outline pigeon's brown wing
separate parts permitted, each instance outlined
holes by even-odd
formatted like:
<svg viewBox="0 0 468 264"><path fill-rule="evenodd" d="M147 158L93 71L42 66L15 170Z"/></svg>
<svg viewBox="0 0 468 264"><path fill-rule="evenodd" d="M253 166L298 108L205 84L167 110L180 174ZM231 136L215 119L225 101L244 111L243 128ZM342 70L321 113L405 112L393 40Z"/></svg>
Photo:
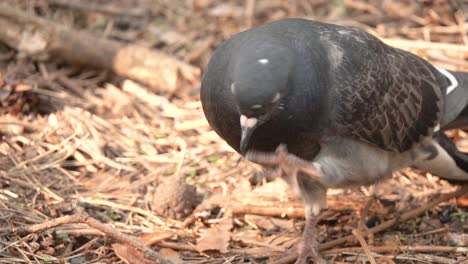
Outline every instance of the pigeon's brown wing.
<svg viewBox="0 0 468 264"><path fill-rule="evenodd" d="M329 35L328 41L340 48L342 60L331 72L334 77L334 90L336 103L332 111L334 120L334 131L340 135L347 136L378 146L384 150L402 152L408 150L415 144L420 142L423 138L432 134L440 119L447 81L436 69L423 60L407 52L389 47L379 40L366 33L351 29Z"/></svg>

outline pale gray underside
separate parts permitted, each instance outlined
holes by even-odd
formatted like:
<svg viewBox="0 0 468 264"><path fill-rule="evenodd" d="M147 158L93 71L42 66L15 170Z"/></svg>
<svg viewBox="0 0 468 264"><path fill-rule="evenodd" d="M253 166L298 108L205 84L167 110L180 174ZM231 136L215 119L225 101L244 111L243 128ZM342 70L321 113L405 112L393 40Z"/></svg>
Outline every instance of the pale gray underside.
<svg viewBox="0 0 468 264"><path fill-rule="evenodd" d="M440 145L436 141L431 138L426 138L422 142L406 152L400 153L386 151L372 145L347 138L332 137L324 140L321 144L321 150L312 163L319 169L325 180L325 184L321 185L311 180L306 184L300 184L296 181L287 181L295 189L299 191L308 211L315 216L326 204L325 191L329 188L351 187L353 186L370 185L386 179L391 176L393 171L412 166L416 166L420 169L427 171L442 178L454 180L468 181L468 174L457 166L454 161ZM307 182L308 175L300 175L305 182Z"/></svg>

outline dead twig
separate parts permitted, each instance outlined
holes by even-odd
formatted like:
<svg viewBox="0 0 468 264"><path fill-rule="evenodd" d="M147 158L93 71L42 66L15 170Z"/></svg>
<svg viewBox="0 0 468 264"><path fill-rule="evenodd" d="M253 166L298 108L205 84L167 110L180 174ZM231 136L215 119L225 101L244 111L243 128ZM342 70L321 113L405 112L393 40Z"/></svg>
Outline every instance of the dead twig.
<svg viewBox="0 0 468 264"><path fill-rule="evenodd" d="M391 46L407 50L443 50L458 54L462 57L468 57L468 46L453 44L422 41L418 41L398 39L389 39L383 38L382 41Z"/></svg>
<svg viewBox="0 0 468 264"><path fill-rule="evenodd" d="M111 201L105 201L107 200L89 198L81 197L80 200L81 202L94 205L100 205L127 211L135 213L142 215L146 217L154 223L158 225L165 225L166 223L158 217L152 213L150 212L137 207L130 206L116 203Z"/></svg>
<svg viewBox="0 0 468 264"><path fill-rule="evenodd" d="M248 28L252 27L254 23L255 7L255 0L246 0L245 9L245 14L246 24L247 28Z"/></svg>
<svg viewBox="0 0 468 264"><path fill-rule="evenodd" d="M113 228L100 222L93 218L89 216L81 214L75 214L73 215L60 217L43 223L27 226L25 227L11 228L10 232L22 236L33 233L39 233L58 226L68 224L75 224L80 223L85 224L98 230L102 232L106 235L116 240L121 241L143 252L145 257L146 258L157 263L166 264L172 264L173 262L165 258L148 247L143 243L134 237L124 234Z"/></svg>
<svg viewBox="0 0 468 264"><path fill-rule="evenodd" d="M73 9L82 11L87 12L97 12L110 15L117 16L130 16L139 18L144 16L149 13L142 9L135 9L121 8L115 5L100 5L95 3L89 2L85 4L74 1L54 0L48 0L49 4L55 6L63 8Z"/></svg>
<svg viewBox="0 0 468 264"><path fill-rule="evenodd" d="M279 217L302 218L305 216L303 207L290 207L286 208L278 207L270 207L251 205L242 205L238 204L240 205L235 205L231 206L233 214L249 214L266 216Z"/></svg>
<svg viewBox="0 0 468 264"><path fill-rule="evenodd" d="M372 253L364 238L362 234L361 229L354 229L352 232L353 236L354 235L361 245L362 250L363 250L366 255L368 259L371 264L378 264L372 255Z"/></svg>
<svg viewBox="0 0 468 264"><path fill-rule="evenodd" d="M423 206L417 208L408 212L402 214L398 219L396 218L387 221L383 223L368 230L369 234L374 234L378 232L382 231L394 225L400 221L405 221L413 218L421 214L427 210L445 201L459 196L468 193L468 184L463 186L459 189L451 193L446 194L434 199ZM345 237L341 238L325 243L321 244L319 247L321 251L325 252L325 250L342 244L355 241L355 235L350 235ZM297 253L295 253L271 263L274 264L280 264L293 262L297 257ZM338 249L342 252L343 250L342 248ZM363 249L359 247L359 251ZM453 247L450 248L453 250Z"/></svg>
<svg viewBox="0 0 468 264"><path fill-rule="evenodd" d="M402 245L398 246L369 246L368 248L371 252L378 253L387 253L408 252L415 252L438 253L468 253L468 247L459 247L443 246L421 245ZM339 254L345 252L352 252L356 253L363 252L363 247L350 247L348 248L340 248L327 250L320 252L325 255Z"/></svg>
<svg viewBox="0 0 468 264"><path fill-rule="evenodd" d="M352 0L345 0L344 3L346 7L362 11L367 12L373 14L381 15L379 10L378 9L378 8L371 4L363 2Z"/></svg>
<svg viewBox="0 0 468 264"><path fill-rule="evenodd" d="M0 41L27 55L42 57L56 57L64 60L69 63L83 65L111 70L120 75L143 83L162 92L173 93L178 86L181 80L185 80L192 84L199 83L200 69L160 52L152 50L136 45L123 45L118 42L104 39L100 39L86 32L76 31L6 5L0 5L0 26Z"/></svg>
<svg viewBox="0 0 468 264"><path fill-rule="evenodd" d="M468 247L461 247L439 246L418 245L414 246L406 245L402 245L400 246L372 246L368 247L370 254L375 253L390 253L394 255L397 255L398 252L410 252L417 253L415 252L438 253L468 253ZM362 247L348 247L346 248L339 248L322 251L321 250L321 254L325 255L350 254L362 254L364 250ZM293 253L292 255L284 258L282 258L276 261L270 262L272 264L287 264L292 262L296 259L292 257ZM394 258L398 259L398 257L396 256Z"/></svg>
<svg viewBox="0 0 468 264"><path fill-rule="evenodd" d="M0 126L18 126L23 127L27 129L34 130L40 130L39 127L32 124L17 120L0 120Z"/></svg>

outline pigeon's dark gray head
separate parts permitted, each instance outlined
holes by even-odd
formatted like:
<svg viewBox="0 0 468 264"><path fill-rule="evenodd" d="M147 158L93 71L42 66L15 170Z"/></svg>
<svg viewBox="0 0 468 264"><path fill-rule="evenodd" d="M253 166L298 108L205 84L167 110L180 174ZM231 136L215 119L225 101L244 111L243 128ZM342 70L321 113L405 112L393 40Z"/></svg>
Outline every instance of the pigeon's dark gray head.
<svg viewBox="0 0 468 264"><path fill-rule="evenodd" d="M294 56L293 52L286 47L280 45L264 44L255 45L255 43L250 43L252 44L245 48L242 53L236 58L232 75L231 91L234 97L239 111L241 128L242 132L240 146L241 153L245 154L252 134L256 128L275 117L275 114L283 109L285 100L288 94L288 83L293 66Z"/></svg>

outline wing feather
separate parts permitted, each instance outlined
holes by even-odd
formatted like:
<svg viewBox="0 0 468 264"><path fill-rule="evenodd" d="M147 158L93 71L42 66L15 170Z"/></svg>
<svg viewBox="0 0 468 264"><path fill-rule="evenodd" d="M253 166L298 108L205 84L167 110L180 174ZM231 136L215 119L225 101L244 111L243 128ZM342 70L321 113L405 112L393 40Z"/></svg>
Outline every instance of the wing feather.
<svg viewBox="0 0 468 264"><path fill-rule="evenodd" d="M345 32L326 32L325 40L333 42L334 46L338 46L344 51L342 63L331 70L331 76L334 81L334 97L335 103L332 110L332 117L335 122L330 122L338 135L348 136L380 147L386 150L401 152L408 150L415 144L419 143L424 137L430 136L440 119L445 93L444 85L446 81L433 66L416 56L404 51L390 47L371 35L349 27ZM354 80L348 81L346 76L353 76Z"/></svg>

